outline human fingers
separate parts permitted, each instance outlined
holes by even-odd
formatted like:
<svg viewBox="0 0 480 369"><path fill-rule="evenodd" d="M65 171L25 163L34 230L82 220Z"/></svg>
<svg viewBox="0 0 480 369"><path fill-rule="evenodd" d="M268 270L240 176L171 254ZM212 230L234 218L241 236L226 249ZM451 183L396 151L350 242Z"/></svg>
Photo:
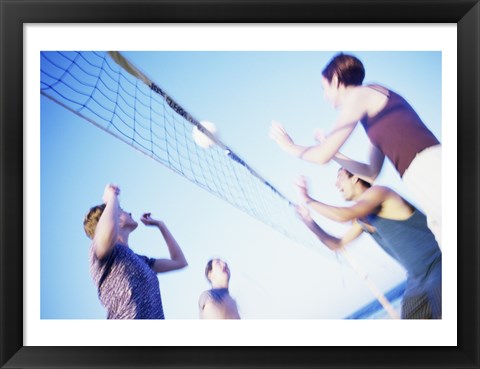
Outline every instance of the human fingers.
<svg viewBox="0 0 480 369"><path fill-rule="evenodd" d="M274 120L272 120L270 128L271 133L272 132L277 132L282 134L286 134L286 131L282 124Z"/></svg>
<svg viewBox="0 0 480 369"><path fill-rule="evenodd" d="M270 127L269 134L270 138L274 138L274 137L278 136L280 130L278 125L273 122L272 123Z"/></svg>
<svg viewBox="0 0 480 369"><path fill-rule="evenodd" d="M146 225L157 225L161 222L151 217L151 213L144 213L142 216L141 221Z"/></svg>
<svg viewBox="0 0 480 369"><path fill-rule="evenodd" d="M151 220L151 218L150 213L143 213L141 217L141 220L144 224L148 224Z"/></svg>
<svg viewBox="0 0 480 369"><path fill-rule="evenodd" d="M270 132L270 138L272 139L282 146L285 146L292 143L292 141L290 137L285 130L281 127L276 126L272 125Z"/></svg>
<svg viewBox="0 0 480 369"><path fill-rule="evenodd" d="M295 181L295 185L300 189L302 193L304 193L308 192L308 188L307 181L306 177L302 176L299 176Z"/></svg>
<svg viewBox="0 0 480 369"><path fill-rule="evenodd" d="M104 202L105 203L106 203L110 200L113 195L117 196L120 194L120 190L118 186L114 184L107 184L104 190L104 193L102 198Z"/></svg>
<svg viewBox="0 0 480 369"><path fill-rule="evenodd" d="M294 182L297 186L302 186L303 188L306 184L306 180L305 176L301 175L297 176Z"/></svg>

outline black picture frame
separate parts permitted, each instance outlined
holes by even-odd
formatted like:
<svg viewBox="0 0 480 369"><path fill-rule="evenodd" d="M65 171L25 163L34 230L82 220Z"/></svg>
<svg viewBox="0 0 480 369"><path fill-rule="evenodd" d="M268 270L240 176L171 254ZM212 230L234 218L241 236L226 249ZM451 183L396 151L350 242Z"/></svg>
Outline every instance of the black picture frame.
<svg viewBox="0 0 480 369"><path fill-rule="evenodd" d="M0 367L6 368L297 368L479 368L479 217L479 133L480 5L478 0L387 0L379 1L357 0L314 0L267 1L188 0L66 1L45 0L31 1L0 0L1 25L0 126L0 337ZM183 23L457 23L458 44L458 244L458 345L454 347L142 347L39 347L23 346L23 211L24 207L23 184L23 25L27 23L163 23Z"/></svg>

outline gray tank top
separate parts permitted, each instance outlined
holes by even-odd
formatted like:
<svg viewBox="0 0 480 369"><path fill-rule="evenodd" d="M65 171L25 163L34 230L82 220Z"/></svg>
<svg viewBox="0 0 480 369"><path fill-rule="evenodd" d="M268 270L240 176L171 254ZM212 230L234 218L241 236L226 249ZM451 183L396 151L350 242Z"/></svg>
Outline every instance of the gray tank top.
<svg viewBox="0 0 480 369"><path fill-rule="evenodd" d="M359 220L359 223L365 231L369 233L381 247L404 267L407 272L409 277L422 279L427 276L429 272L433 267L441 262L441 252L433 234L428 227L426 218L424 214L416 209L413 214L406 220L395 220L383 218L376 215L370 215L365 218L366 222ZM375 232L370 232L365 225L367 223L375 228Z"/></svg>

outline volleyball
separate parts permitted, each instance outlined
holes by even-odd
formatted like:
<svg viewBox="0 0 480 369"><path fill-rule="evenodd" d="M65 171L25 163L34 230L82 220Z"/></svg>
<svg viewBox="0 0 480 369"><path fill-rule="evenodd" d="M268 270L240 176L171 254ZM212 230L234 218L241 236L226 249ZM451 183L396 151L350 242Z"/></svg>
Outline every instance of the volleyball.
<svg viewBox="0 0 480 369"><path fill-rule="evenodd" d="M192 135L195 143L199 146L203 148L208 148L214 145L215 143L214 141L198 129L197 126L193 127ZM207 121L201 121L200 124L214 136L216 137L217 133L217 129L214 123Z"/></svg>

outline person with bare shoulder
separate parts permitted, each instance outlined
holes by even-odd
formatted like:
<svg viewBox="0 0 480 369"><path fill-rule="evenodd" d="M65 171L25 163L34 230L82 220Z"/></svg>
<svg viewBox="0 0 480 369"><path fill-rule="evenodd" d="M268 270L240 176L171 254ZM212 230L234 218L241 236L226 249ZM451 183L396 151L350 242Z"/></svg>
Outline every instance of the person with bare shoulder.
<svg viewBox="0 0 480 369"><path fill-rule="evenodd" d="M407 277L406 288L403 296L401 319L442 319L442 253L433 234L427 225L426 216L394 191L385 186L373 185L342 168L338 172L336 185L346 201L352 201L352 205L343 207L329 205L314 199L310 196L305 179L301 178L298 185L303 204L297 206L297 212L303 222L317 237L324 244L331 250L336 251L346 247L363 233L369 234L383 250L404 268ZM352 222L351 226L342 237L336 237L327 233L313 220L309 209L329 219L339 222Z"/></svg>
<svg viewBox="0 0 480 369"><path fill-rule="evenodd" d="M103 196L103 204L92 207L84 219L84 229L86 234L92 241L90 247L90 273L98 292L98 298L107 311L107 319L165 319L157 274L184 268L188 265L187 261L179 245L163 221L152 218L150 213L144 213L140 219L144 225L157 228L163 236L171 258L162 258L158 259L136 254L129 246L129 236L138 227L138 223L132 218L132 214L125 211L120 206L118 197L120 193L119 187L109 183L105 188Z"/></svg>
<svg viewBox="0 0 480 369"><path fill-rule="evenodd" d="M442 196L442 180L441 143L427 127L414 109L402 96L386 87L376 84L363 84L365 71L363 63L353 55L341 53L335 55L322 71L322 86L325 98L339 113L329 133L318 143L309 147L295 143L282 125L277 122L272 122L270 136L284 151L303 160L318 164L324 164L334 160L351 173L370 182L374 181L380 172L386 157L391 161L409 191L426 215L429 226L441 248L442 214L441 200ZM338 152L352 134L358 123L362 125L370 141L369 158L368 163L359 162Z"/></svg>
<svg viewBox="0 0 480 369"><path fill-rule="evenodd" d="M205 271L205 275L212 287L210 290L205 291L200 295L199 302L199 309L200 319L240 319L240 317L235 300L230 296L229 291L230 270L226 262L220 259L212 259L207 264Z"/></svg>

